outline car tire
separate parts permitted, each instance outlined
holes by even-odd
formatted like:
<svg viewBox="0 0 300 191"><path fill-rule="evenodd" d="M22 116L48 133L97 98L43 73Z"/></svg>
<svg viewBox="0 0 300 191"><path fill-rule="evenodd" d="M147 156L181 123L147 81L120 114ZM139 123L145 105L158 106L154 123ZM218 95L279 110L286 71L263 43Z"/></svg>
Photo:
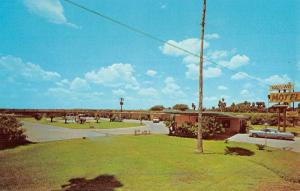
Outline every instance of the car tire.
<svg viewBox="0 0 300 191"><path fill-rule="evenodd" d="M252 133L252 137L253 137L257 138L258 136L258 135L254 133L253 135Z"/></svg>

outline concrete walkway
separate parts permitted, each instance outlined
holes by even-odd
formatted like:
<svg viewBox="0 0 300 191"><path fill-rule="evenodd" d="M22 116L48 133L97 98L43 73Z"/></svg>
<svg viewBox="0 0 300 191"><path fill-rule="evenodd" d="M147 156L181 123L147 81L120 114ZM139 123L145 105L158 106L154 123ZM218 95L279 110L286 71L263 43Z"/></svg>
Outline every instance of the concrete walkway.
<svg viewBox="0 0 300 191"><path fill-rule="evenodd" d="M249 134L237 134L227 139L230 141L237 142L241 142L253 144L265 144L270 147L278 148L286 150L290 150L296 152L300 152L300 138L296 136L294 141L286 140L271 139L259 138L249 137Z"/></svg>
<svg viewBox="0 0 300 191"><path fill-rule="evenodd" d="M42 124L27 122L23 122L24 126L23 126L26 131L27 139L33 142L44 142L62 140L79 138L86 137L97 137L113 135L134 134L134 130L150 130L151 134L168 134L168 130L162 122L158 123L154 123L151 121L143 121L145 126L126 128L104 129L73 129L55 126L46 125ZM130 122L140 122L137 120L124 120Z"/></svg>

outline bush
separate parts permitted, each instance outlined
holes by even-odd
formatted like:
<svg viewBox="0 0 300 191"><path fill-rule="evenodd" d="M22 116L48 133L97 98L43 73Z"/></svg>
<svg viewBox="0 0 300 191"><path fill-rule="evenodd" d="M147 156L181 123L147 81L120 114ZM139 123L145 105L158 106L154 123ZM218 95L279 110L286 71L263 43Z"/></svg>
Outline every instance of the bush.
<svg viewBox="0 0 300 191"><path fill-rule="evenodd" d="M152 111L160 111L164 110L164 106L162 105L156 105L152 107L149 109Z"/></svg>
<svg viewBox="0 0 300 191"><path fill-rule="evenodd" d="M220 134L224 132L225 131L222 125L223 124L218 123L214 117L203 117L202 128L202 134L203 138L211 138L218 134ZM187 122L188 123L184 123L181 127L177 127L175 130L175 131L174 135L182 137L197 137L198 131L198 124L194 124Z"/></svg>
<svg viewBox="0 0 300 191"><path fill-rule="evenodd" d="M26 135L24 135L24 130L20 127L22 126L21 123L19 123L15 117L9 116L0 116L0 149L2 149L24 144L29 142L27 141L26 140Z"/></svg>
<svg viewBox="0 0 300 191"><path fill-rule="evenodd" d="M43 116L42 114L38 113L36 113L36 115L35 113L33 117L37 120L41 120Z"/></svg>
<svg viewBox="0 0 300 191"><path fill-rule="evenodd" d="M265 146L264 144L256 144L258 150L264 150Z"/></svg>
<svg viewBox="0 0 300 191"><path fill-rule="evenodd" d="M50 118L50 122L53 122L53 119L57 116L53 113L47 113L46 117L49 117Z"/></svg>
<svg viewBox="0 0 300 191"><path fill-rule="evenodd" d="M177 104L173 106L173 109L176 110L184 111L189 109L188 105L184 104Z"/></svg>
<svg viewBox="0 0 300 191"><path fill-rule="evenodd" d="M270 125L274 125L273 126L278 124L278 120L276 115L259 114L257 114L252 116L251 117L251 124L254 125L262 125L266 123Z"/></svg>

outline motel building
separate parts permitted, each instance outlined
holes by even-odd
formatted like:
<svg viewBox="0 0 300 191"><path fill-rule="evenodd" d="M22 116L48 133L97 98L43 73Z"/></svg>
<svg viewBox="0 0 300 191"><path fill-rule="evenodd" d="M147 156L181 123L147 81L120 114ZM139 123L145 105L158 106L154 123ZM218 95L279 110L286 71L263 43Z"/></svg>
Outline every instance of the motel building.
<svg viewBox="0 0 300 191"><path fill-rule="evenodd" d="M239 115L233 115L221 112L216 112L204 111L201 116L215 117L216 121L222 124L226 134L230 135L240 133L246 133L246 128L244 124L246 124L246 120L250 118L245 116ZM182 126L185 123L197 123L198 121L198 111L196 110L179 111L177 110L165 110L164 112L172 115L173 118L175 122L175 126L178 127Z"/></svg>

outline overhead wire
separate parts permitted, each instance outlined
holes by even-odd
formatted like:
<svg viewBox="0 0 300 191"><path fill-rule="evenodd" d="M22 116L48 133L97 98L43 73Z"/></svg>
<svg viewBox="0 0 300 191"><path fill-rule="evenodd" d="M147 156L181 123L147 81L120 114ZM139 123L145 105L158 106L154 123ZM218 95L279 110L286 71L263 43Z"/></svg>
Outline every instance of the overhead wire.
<svg viewBox="0 0 300 191"><path fill-rule="evenodd" d="M165 44L169 46L179 50L195 57L200 58L200 55L197 54L179 46L175 45L152 34L144 31L142 30L120 21L109 16L103 14L98 11L94 10L83 5L75 2L71 0L63 0L71 5L72 5L88 12L98 16L113 23L121 26L131 31L139 34L161 43ZM204 58L204 61L215 65L221 67L225 68L230 71L235 73L239 71L237 71L223 65L216 63L216 62L206 58ZM258 81L261 83L264 83L268 85L265 81L259 79L249 75L245 74L240 74L244 76L243 77Z"/></svg>

